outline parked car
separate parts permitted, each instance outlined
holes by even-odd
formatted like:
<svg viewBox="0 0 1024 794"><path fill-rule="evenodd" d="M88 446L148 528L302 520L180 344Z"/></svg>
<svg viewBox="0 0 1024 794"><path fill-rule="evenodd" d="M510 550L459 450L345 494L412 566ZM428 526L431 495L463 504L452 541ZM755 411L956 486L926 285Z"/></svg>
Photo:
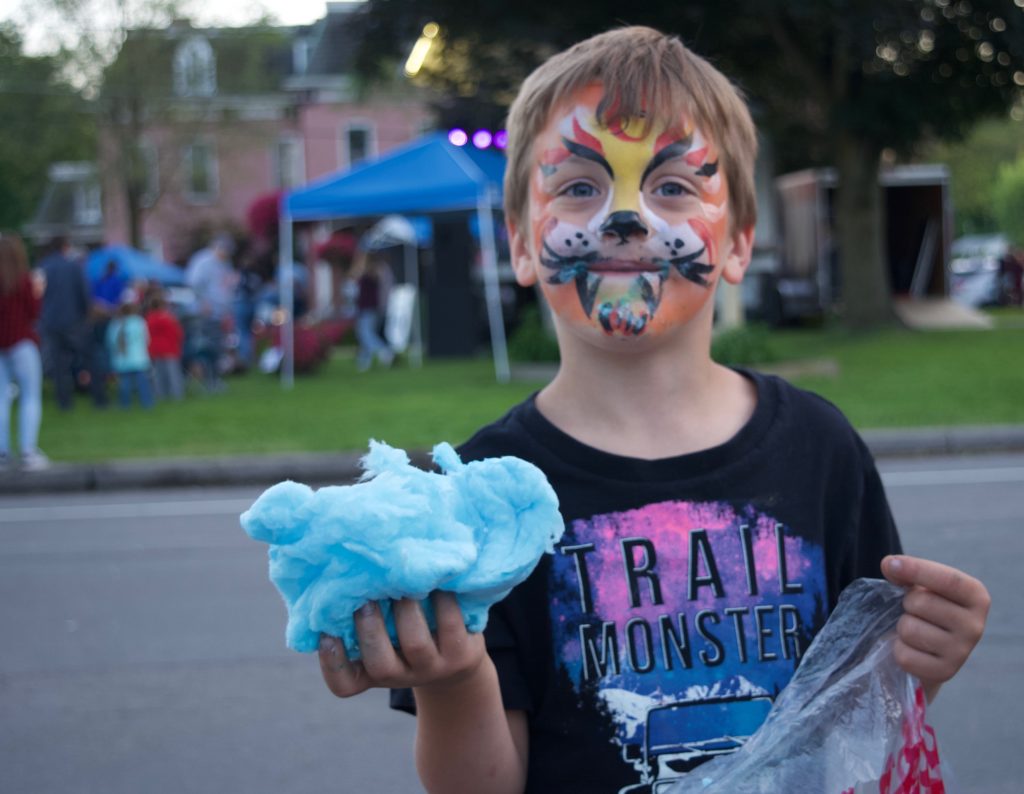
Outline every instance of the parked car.
<svg viewBox="0 0 1024 794"><path fill-rule="evenodd" d="M1003 303L1003 285L1001 277L1001 260L1009 254L1010 244L1006 236L998 234L962 236L952 243L949 281L951 298L961 304L973 307L995 306Z"/></svg>

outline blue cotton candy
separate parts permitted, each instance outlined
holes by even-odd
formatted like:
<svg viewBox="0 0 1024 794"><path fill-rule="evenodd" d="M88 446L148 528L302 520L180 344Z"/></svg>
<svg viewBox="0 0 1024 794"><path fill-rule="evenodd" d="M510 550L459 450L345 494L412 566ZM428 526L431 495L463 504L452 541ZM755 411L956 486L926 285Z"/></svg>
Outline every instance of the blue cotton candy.
<svg viewBox="0 0 1024 794"><path fill-rule="evenodd" d="M266 490L240 519L249 537L269 544L269 575L288 607L286 644L301 653L316 650L321 632L341 639L351 659L360 658L352 613L369 601L378 601L392 640L397 642L390 600L409 597L420 601L432 629L435 621L427 595L436 589L456 593L468 631L479 632L486 626L489 607L530 574L544 552L551 553L564 528L554 491L538 467L515 457L492 458L464 464L449 443L437 444L432 457L444 474L423 471L412 466L405 452L371 440L361 481L351 486L329 486L316 490L288 480Z"/></svg>

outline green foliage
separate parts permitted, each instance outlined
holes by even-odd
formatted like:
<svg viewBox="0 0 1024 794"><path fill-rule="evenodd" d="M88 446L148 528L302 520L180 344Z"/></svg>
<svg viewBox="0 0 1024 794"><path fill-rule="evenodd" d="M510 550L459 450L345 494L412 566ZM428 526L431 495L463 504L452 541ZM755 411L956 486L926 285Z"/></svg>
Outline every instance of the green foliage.
<svg viewBox="0 0 1024 794"><path fill-rule="evenodd" d="M534 304L523 309L519 325L510 336L508 344L509 355L512 360L524 362L558 362L560 357L557 339L543 326L539 308Z"/></svg>
<svg viewBox="0 0 1024 794"><path fill-rule="evenodd" d="M711 351L712 358L719 363L727 365L742 366L773 362L778 358L771 346L771 332L764 326L751 324L740 327L724 330L714 334Z"/></svg>
<svg viewBox="0 0 1024 794"><path fill-rule="evenodd" d="M969 136L961 142L934 142L923 147L916 158L922 162L944 162L950 170L951 190L958 235L1000 231L1000 226L993 197L993 188L999 174L1000 166L1024 155L1024 123L1010 118L985 120L974 127Z"/></svg>
<svg viewBox="0 0 1024 794"><path fill-rule="evenodd" d="M60 56L28 56L23 51L23 40L17 28L8 22L0 25L0 190L0 228L16 229L31 220L47 182L49 165L56 161L92 160L95 156L96 135L94 118L85 102L61 77L64 59Z"/></svg>
<svg viewBox="0 0 1024 794"><path fill-rule="evenodd" d="M998 177L992 191L994 211L999 223L999 228L1009 236L1016 245L1024 247L1024 153L1014 161L1000 166Z"/></svg>

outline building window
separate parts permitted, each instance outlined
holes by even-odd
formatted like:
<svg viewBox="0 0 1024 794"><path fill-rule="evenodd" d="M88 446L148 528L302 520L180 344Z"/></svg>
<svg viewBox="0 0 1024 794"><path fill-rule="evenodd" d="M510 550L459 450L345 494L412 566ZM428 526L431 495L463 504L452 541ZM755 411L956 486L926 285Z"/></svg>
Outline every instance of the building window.
<svg viewBox="0 0 1024 794"><path fill-rule="evenodd" d="M195 142L185 147L184 160L184 191L188 199L195 203L208 203L216 197L217 191L217 163L215 151L211 144L203 142Z"/></svg>
<svg viewBox="0 0 1024 794"><path fill-rule="evenodd" d="M273 169L276 188L287 189L302 184L305 180L305 172L303 142L300 137L283 137L276 142L273 148Z"/></svg>
<svg viewBox="0 0 1024 794"><path fill-rule="evenodd" d="M293 43L292 49L293 73L299 75L305 74L308 70L310 57L312 50L312 41L308 38L303 37L296 39Z"/></svg>
<svg viewBox="0 0 1024 794"><path fill-rule="evenodd" d="M178 46L174 58L174 87L176 95L182 97L207 97L216 94L216 67L214 53L209 41L203 36L196 35L187 39Z"/></svg>
<svg viewBox="0 0 1024 794"><path fill-rule="evenodd" d="M372 123L368 122L351 123L345 128L342 136L343 144L343 163L349 167L353 166L364 160L376 156L376 142L375 129Z"/></svg>
<svg viewBox="0 0 1024 794"><path fill-rule="evenodd" d="M96 182L77 183L73 195L73 215L75 224L85 226L102 224L102 207L100 186Z"/></svg>

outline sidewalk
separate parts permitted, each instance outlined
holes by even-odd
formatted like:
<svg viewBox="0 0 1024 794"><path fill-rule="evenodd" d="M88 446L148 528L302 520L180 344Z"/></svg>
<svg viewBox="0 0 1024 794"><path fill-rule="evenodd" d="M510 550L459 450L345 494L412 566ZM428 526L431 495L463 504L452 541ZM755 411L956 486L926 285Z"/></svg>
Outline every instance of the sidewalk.
<svg viewBox="0 0 1024 794"><path fill-rule="evenodd" d="M180 458L121 460L84 464L55 464L47 471L28 473L17 471L0 472L0 495L86 491L105 491L167 487L201 486L266 485L287 479L313 484L342 484L350 482L361 473L358 462L363 452L354 453L305 453L209 458ZM868 430L861 433L874 455L879 458L989 453L994 452L1024 452L1024 425L993 425L928 428ZM410 455L416 465L429 466L429 454L421 451Z"/></svg>

